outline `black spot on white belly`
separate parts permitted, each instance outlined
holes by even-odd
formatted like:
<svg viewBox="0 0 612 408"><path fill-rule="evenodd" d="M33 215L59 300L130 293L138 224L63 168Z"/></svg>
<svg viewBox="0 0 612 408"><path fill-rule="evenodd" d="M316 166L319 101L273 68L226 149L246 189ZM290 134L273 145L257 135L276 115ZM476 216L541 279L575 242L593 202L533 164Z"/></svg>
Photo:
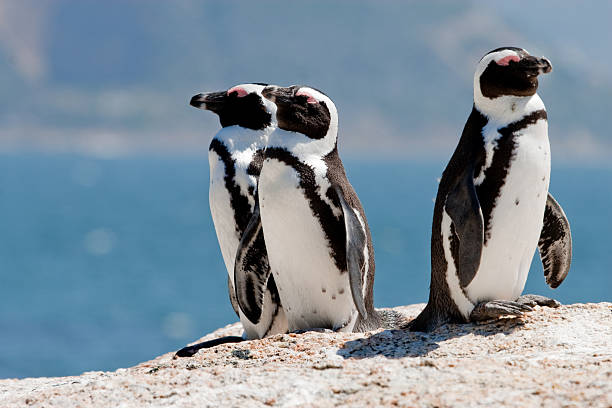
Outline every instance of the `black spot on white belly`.
<svg viewBox="0 0 612 408"><path fill-rule="evenodd" d="M520 201L517 197L515 200L515 205L517 205L518 206L520 202Z"/></svg>
<svg viewBox="0 0 612 408"><path fill-rule="evenodd" d="M342 288L341 289L340 288L338 292L340 295L344 294L345 290Z"/></svg>
<svg viewBox="0 0 612 408"><path fill-rule="evenodd" d="M322 290L322 293L326 293L326 288L322 288L321 292Z"/></svg>

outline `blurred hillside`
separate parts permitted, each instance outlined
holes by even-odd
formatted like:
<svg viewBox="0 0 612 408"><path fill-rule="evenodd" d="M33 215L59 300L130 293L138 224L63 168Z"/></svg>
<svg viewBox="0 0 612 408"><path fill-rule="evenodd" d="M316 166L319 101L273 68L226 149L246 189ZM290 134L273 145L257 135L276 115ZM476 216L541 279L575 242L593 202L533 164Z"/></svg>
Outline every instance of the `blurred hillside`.
<svg viewBox="0 0 612 408"><path fill-rule="evenodd" d="M607 135L612 86L609 19L612 14L612 3L559 1L471 2L329 1L291 2L274 1L240 2L89 0L3 0L0 5L0 151L30 150L85 153L106 156L137 153L203 153L219 124L213 115L190 108L187 101L194 93L228 88L236 83L256 81L287 85L297 83L310 84L327 92L335 101L341 113L341 144L344 153L360 156L390 154L401 157L449 157L471 108L473 70L479 58L490 49L505 45L520 45L535 54L547 56L553 63L553 73L541 79L540 93L549 111L551 141L555 157L577 162L612 158L612 143Z"/></svg>

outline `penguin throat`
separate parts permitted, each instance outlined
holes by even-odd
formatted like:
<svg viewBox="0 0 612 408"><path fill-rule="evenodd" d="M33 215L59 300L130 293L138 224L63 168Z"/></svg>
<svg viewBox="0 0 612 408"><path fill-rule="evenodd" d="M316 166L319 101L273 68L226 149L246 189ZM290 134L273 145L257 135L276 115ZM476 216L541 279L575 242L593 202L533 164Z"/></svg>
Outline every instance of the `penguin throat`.
<svg viewBox="0 0 612 408"><path fill-rule="evenodd" d="M486 117L489 121L501 124L505 124L513 122L534 111L545 109L543 102L537 93L529 96L522 96L506 95L495 98L489 98L482 95L479 90L475 90L474 95L474 105L478 111Z"/></svg>
<svg viewBox="0 0 612 408"><path fill-rule="evenodd" d="M335 129L331 128L323 138L319 139L312 139L305 135L298 132L289 131L278 128L269 136L268 148L277 147L282 148L290 152L303 161L307 161L308 157L323 157L335 149L337 145L337 137Z"/></svg>

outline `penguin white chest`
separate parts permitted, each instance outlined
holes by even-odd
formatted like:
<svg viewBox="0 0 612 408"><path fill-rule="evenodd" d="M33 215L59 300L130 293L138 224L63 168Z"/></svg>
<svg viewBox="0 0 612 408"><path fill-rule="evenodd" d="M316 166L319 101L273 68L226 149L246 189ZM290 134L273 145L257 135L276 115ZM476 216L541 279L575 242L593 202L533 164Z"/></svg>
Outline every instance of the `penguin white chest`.
<svg viewBox="0 0 612 408"><path fill-rule="evenodd" d="M217 153L211 150L209 154L210 179L209 192L209 205L223 259L231 281L234 285L234 275L229 272L234 270L234 264L235 256L240 240L236 227L234 211L231 204L231 196L226 187L225 180L225 165Z"/></svg>
<svg viewBox="0 0 612 408"><path fill-rule="evenodd" d="M513 134L514 148L507 166L506 174L498 194L494 202L488 225L479 269L472 281L465 289L468 298L474 303L493 299L514 300L522 293L541 231L549 184L550 168L550 152L546 120L541 120ZM495 163L495 156L491 165L507 165L503 163ZM493 138L489 143L496 143Z"/></svg>
<svg viewBox="0 0 612 408"><path fill-rule="evenodd" d="M235 209L232 204L232 196L226 183L227 165L216 152L210 150L209 155L210 176L209 195L209 204L219 244L228 275L233 287L235 287L234 280L234 265L236 253L241 239L235 220ZM254 324L247 319L241 310L238 311L240 320L246 333L246 338L262 338L270 332L274 333L286 331L286 323L282 309L277 310L277 305L273 304L270 292L266 290L264 294L264 305L261 318L258 324ZM239 159L231 163L234 170L232 184L234 189L248 199L250 214L254 205L254 198L249 192L249 187L256 188L255 178L247 174L247 170L249 162L247 157L241 164Z"/></svg>
<svg viewBox="0 0 612 408"><path fill-rule="evenodd" d="M254 151L239 151L232 154L230 161L224 162L220 156L214 151L210 149L209 154L210 182L209 187L209 204L218 240L226 268L233 284L234 278L233 273L235 256L241 237L236 224L235 211L247 211L252 212L255 203L253 195L256 185L256 179L246 172ZM232 194L241 196L242 202L246 197L247 208L233 208L237 203L232 199ZM229 191L227 181L228 171L233 173L230 181L230 188L234 189L233 193Z"/></svg>
<svg viewBox="0 0 612 408"><path fill-rule="evenodd" d="M351 296L348 273L337 268L328 242L318 217L314 214L304 190L300 185L300 176L295 169L276 159L266 159L259 179L259 199L261 219L271 268L289 323L289 330L297 330L311 328L327 328L346 331L352 331L357 313Z"/></svg>

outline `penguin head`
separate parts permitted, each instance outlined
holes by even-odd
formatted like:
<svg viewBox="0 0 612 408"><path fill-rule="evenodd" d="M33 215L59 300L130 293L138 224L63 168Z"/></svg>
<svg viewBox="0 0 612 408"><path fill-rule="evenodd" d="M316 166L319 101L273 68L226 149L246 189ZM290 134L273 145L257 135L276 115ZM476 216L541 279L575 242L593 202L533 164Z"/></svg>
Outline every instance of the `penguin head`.
<svg viewBox="0 0 612 408"><path fill-rule="evenodd" d="M288 131L301 133L312 139L322 139L331 134L334 138L337 132L338 116L335 105L329 97L320 91L306 86L295 85L288 87L267 86L261 94L266 98L275 103L277 107L276 116L279 128Z"/></svg>
<svg viewBox="0 0 612 408"><path fill-rule="evenodd" d="M548 73L553 69L549 60L543 57L535 57L531 55L524 49L513 47L502 47L489 52L479 61L474 77L474 100L477 106L480 104L487 105L501 97L532 97L537 91L539 74ZM504 98L500 98L502 103Z"/></svg>
<svg viewBox="0 0 612 408"><path fill-rule="evenodd" d="M225 91L218 92L202 93L196 95L191 98L190 105L200 109L209 110L217 114L222 127L225 127L237 125L248 129L259 130L273 125L275 120L276 105L270 101L262 97L262 91L268 84L256 83L250 83L237 85Z"/></svg>

